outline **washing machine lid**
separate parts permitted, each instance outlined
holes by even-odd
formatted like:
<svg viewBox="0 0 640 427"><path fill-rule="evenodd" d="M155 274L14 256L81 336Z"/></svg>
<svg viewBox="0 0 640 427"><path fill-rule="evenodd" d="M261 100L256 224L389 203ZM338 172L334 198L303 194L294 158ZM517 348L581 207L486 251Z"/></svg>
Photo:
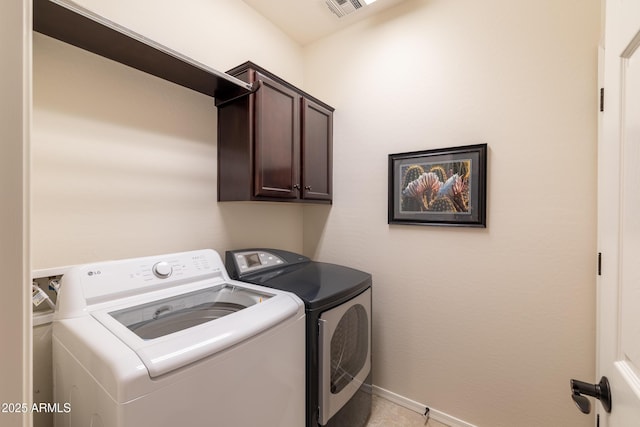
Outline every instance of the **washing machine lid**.
<svg viewBox="0 0 640 427"><path fill-rule="evenodd" d="M147 369L150 377L156 377L227 349L304 312L303 302L292 294L237 281L230 279L218 254L211 249L82 265L71 268L63 277L54 318L54 331L57 321L60 330L73 327L80 341L91 340L84 335L98 334L115 336L135 353ZM105 349L105 351L117 351L121 349Z"/></svg>
<svg viewBox="0 0 640 427"><path fill-rule="evenodd" d="M109 312L108 314L144 341L162 337L177 332L232 314L259 303L265 302L274 295L236 286L226 283L179 295L162 299L135 306Z"/></svg>
<svg viewBox="0 0 640 427"><path fill-rule="evenodd" d="M295 315L301 309L294 296L269 290L264 292L233 281L228 283L219 284L188 292L130 306L111 307L91 312L91 316L115 335L136 353L147 369L151 377L156 377L220 352L255 336Z"/></svg>

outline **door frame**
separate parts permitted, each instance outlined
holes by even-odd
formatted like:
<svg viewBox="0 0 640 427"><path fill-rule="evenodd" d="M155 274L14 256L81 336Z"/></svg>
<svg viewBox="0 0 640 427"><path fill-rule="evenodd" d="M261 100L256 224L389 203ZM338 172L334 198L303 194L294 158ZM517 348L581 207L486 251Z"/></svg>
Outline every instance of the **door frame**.
<svg viewBox="0 0 640 427"><path fill-rule="evenodd" d="M19 403L30 408L33 401L31 287L30 236L30 148L32 89L32 0L4 0L0 8L0 20L3 36L0 40L0 51L4 60L2 64L3 77L0 81L1 92L5 97L0 113L0 119L3 144L0 159L0 185L3 198L3 208L0 212L0 239L2 243L2 265L4 286L0 303L0 323L5 341L3 345L3 363L0 368L4 382L0 388L0 401L6 403ZM0 414L3 424L31 426L33 417L31 410Z"/></svg>

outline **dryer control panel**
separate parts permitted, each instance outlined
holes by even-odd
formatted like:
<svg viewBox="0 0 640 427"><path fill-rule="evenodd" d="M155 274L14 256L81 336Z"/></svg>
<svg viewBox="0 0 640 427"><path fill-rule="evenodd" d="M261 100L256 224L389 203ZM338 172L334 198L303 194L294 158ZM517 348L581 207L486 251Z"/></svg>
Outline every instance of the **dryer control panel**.
<svg viewBox="0 0 640 427"><path fill-rule="evenodd" d="M309 258L302 255L291 252L275 249L255 248L253 249L246 249L230 251L226 251L225 262L229 274L232 278L239 279L249 275L299 263L310 262Z"/></svg>

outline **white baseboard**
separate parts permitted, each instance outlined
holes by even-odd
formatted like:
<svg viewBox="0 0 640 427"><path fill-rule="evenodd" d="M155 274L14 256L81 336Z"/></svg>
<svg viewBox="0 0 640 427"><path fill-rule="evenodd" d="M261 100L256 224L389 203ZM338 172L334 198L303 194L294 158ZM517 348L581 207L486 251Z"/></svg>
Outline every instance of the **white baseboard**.
<svg viewBox="0 0 640 427"><path fill-rule="evenodd" d="M466 422L436 409L402 396L380 387L373 385L372 388L374 394L390 401L396 404L423 415L428 406L430 410L430 418L447 425L451 427L477 427L474 425Z"/></svg>

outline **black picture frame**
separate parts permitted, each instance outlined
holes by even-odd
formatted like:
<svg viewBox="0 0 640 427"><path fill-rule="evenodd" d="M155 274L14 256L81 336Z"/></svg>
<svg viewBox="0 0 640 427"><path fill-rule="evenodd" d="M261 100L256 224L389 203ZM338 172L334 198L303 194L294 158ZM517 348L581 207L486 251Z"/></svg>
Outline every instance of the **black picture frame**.
<svg viewBox="0 0 640 427"><path fill-rule="evenodd" d="M448 148L389 154L388 220L388 224L477 227L486 228L486 211L487 143Z"/></svg>

